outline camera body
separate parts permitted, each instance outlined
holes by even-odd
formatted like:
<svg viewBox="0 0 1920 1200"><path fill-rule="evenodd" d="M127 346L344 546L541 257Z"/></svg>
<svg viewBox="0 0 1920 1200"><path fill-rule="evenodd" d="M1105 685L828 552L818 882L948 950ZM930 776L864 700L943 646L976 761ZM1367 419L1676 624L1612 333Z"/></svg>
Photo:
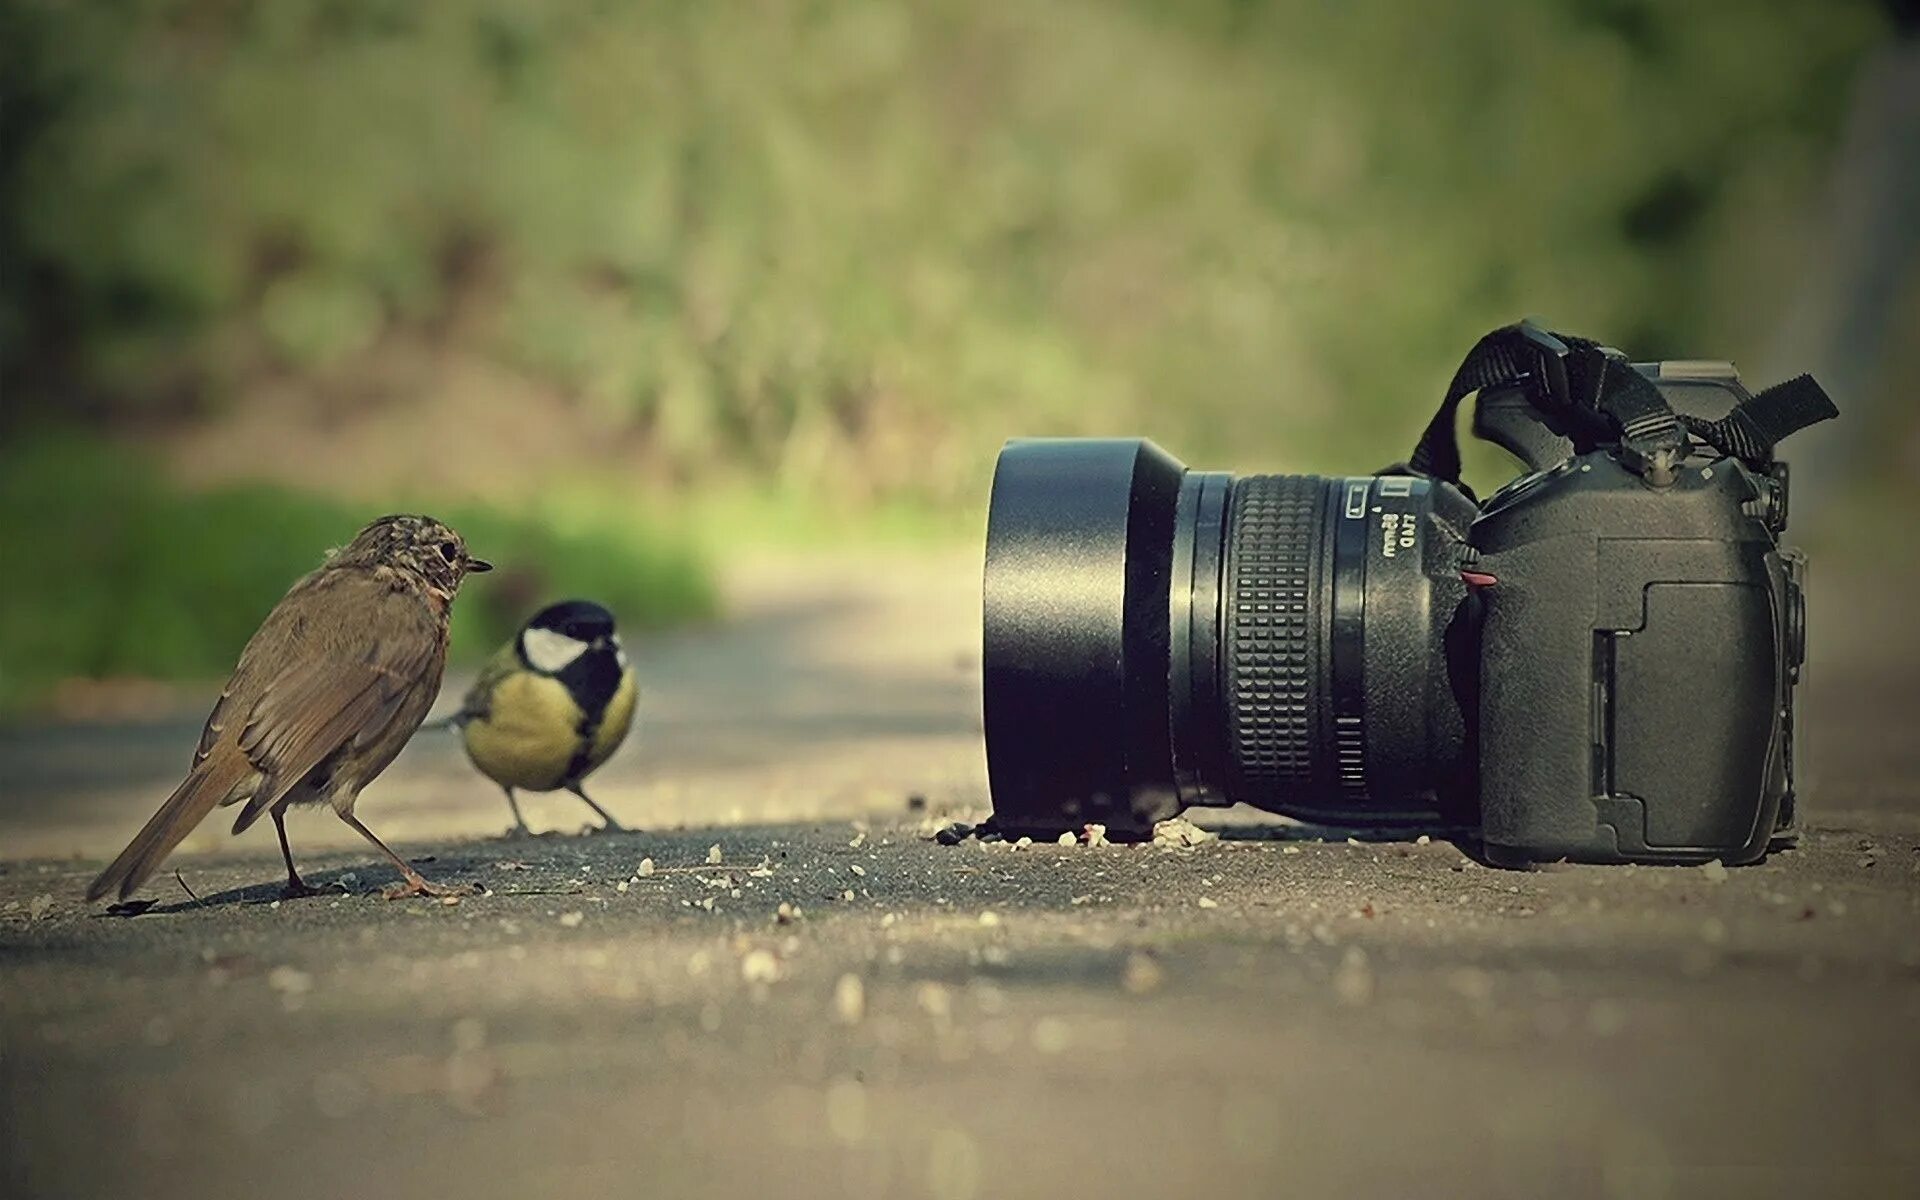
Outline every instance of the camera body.
<svg viewBox="0 0 1920 1200"><path fill-rule="evenodd" d="M1062 439L1009 442L996 470L988 527L983 660L984 729L996 821L1009 836L1050 837L1097 822L1115 836L1141 836L1185 806L1247 803L1313 823L1376 829L1474 831L1492 862L1752 862L1793 835L1794 691L1806 653L1803 559L1784 548L1788 479L1773 444L1834 410L1808 376L1751 395L1726 362L1630 363L1616 351L1521 324L1490 333L1467 359L1409 462L1367 477L1247 476L1190 471L1147 441ZM1453 428L1459 401L1476 395L1474 433L1514 453L1528 470L1481 503L1461 481Z"/></svg>
<svg viewBox="0 0 1920 1200"><path fill-rule="evenodd" d="M1480 833L1488 857L1505 861L1681 862L1757 860L1792 819L1793 691L1806 651L1801 559L1778 544L1787 511L1784 467L1762 473L1731 457L1694 455L1676 466L1671 482L1654 487L1613 447L1568 457L1495 493L1471 527L1466 578L1477 613L1477 787ZM1730 367L1716 385L1738 389Z"/></svg>

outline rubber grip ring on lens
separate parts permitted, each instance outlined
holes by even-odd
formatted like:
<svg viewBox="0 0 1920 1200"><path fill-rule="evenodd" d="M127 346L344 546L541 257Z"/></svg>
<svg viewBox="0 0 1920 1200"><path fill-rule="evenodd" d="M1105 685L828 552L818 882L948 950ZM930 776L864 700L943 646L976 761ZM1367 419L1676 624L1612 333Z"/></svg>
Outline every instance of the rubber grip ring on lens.
<svg viewBox="0 0 1920 1200"><path fill-rule="evenodd" d="M1255 802L1311 783L1315 758L1316 692L1322 678L1316 592L1325 499L1324 480L1311 476L1254 476L1234 482L1227 565L1224 698L1228 716L1231 757L1240 782L1239 796Z"/></svg>

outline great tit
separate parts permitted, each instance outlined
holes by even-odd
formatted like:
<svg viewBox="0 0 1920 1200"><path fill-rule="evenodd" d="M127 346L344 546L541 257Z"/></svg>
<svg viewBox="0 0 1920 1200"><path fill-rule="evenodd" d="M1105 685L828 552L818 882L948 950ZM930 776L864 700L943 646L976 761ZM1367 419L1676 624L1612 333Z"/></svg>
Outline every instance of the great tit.
<svg viewBox="0 0 1920 1200"><path fill-rule="evenodd" d="M623 831L618 821L585 793L581 782L615 752L631 730L638 690L636 677L616 634L613 616L602 606L582 599L553 604L534 615L489 661L450 723L459 728L472 763L505 790L518 835L531 833L519 809L515 788L547 792L563 788L578 796L604 820L603 831Z"/></svg>

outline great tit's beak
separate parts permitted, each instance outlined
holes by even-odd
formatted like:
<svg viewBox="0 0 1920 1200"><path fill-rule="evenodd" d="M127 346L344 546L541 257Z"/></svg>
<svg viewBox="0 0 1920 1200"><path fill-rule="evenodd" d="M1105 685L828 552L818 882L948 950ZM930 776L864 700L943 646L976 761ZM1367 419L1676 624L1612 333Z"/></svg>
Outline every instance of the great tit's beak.
<svg viewBox="0 0 1920 1200"><path fill-rule="evenodd" d="M466 572L471 573L485 573L494 569L493 564L486 560L468 555L466 562Z"/></svg>

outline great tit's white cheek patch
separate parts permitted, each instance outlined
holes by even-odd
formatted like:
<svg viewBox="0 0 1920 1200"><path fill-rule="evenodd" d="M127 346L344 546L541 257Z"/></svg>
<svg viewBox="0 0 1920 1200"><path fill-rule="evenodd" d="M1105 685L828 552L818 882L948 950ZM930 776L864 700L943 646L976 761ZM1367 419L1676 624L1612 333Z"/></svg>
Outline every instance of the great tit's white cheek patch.
<svg viewBox="0 0 1920 1200"><path fill-rule="evenodd" d="M610 636L609 642L615 652L617 662L622 672L629 667L629 660L622 644L617 636Z"/></svg>
<svg viewBox="0 0 1920 1200"><path fill-rule="evenodd" d="M556 674L565 668L588 649L587 644L558 631L536 628L524 630L521 639L521 647L526 660L535 670L548 674Z"/></svg>

